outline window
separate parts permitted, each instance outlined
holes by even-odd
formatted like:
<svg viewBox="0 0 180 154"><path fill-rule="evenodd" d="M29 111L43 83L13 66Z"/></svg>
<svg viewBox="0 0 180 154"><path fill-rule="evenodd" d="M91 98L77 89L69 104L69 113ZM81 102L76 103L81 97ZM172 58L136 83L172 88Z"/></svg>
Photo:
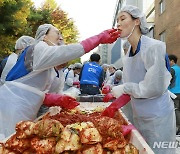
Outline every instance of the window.
<svg viewBox="0 0 180 154"><path fill-rule="evenodd" d="M165 42L165 32L164 30L161 34L160 32L160 40L164 42Z"/></svg>
<svg viewBox="0 0 180 154"><path fill-rule="evenodd" d="M160 14L162 14L165 10L165 0L161 0L159 4L160 6Z"/></svg>

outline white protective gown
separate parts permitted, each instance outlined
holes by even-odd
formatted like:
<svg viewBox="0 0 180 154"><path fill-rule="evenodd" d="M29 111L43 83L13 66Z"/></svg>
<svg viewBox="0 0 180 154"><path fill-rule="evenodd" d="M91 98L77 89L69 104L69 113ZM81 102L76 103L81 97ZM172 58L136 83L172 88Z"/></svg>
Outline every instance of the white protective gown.
<svg viewBox="0 0 180 154"><path fill-rule="evenodd" d="M115 86L123 84L122 79L121 82L120 80L118 84L114 84L115 76L115 74L111 75L113 76L110 76L106 84L106 85Z"/></svg>
<svg viewBox="0 0 180 154"><path fill-rule="evenodd" d="M75 87L77 87L73 85L73 82L75 82L79 81L79 75L78 74L74 74L74 71L72 70L70 70L67 75L66 77L66 75L67 71L65 74L66 78L64 84L64 89L63 90L65 91L69 89L70 88Z"/></svg>
<svg viewBox="0 0 180 154"><path fill-rule="evenodd" d="M63 94L64 82L64 73L61 68L61 70L58 70L59 76L58 78L57 75L57 74L54 68L54 71L50 74L52 74L52 81L51 79L52 83L49 85L51 85L48 92L49 93ZM46 113L46 111L47 113L49 109L50 108L44 105L42 105L39 110L37 114L37 118L38 117Z"/></svg>
<svg viewBox="0 0 180 154"><path fill-rule="evenodd" d="M69 74L65 74L66 78L65 77L64 90L65 91L72 87L73 86L74 76L74 71L72 70L68 71L70 72L66 72Z"/></svg>
<svg viewBox="0 0 180 154"><path fill-rule="evenodd" d="M175 154L175 149L167 148L153 148L154 142L159 142L163 141L168 142L175 141L175 123L174 105L171 99L167 90L170 82L171 76L167 69L165 65L165 56L166 48L164 43L160 41L152 39L143 35L142 34L141 41L141 45L140 50L134 57L129 57L129 51L123 59L123 72L124 90L126 93L131 95L131 102L133 113L133 121L135 126L143 136L152 149L156 154Z"/></svg>
<svg viewBox="0 0 180 154"><path fill-rule="evenodd" d="M22 120L34 120L36 117L39 109L43 102L45 92L48 92L54 79L54 75L51 74L54 73L54 67L56 66L77 58L84 54L84 50L82 44L74 44L58 46L48 46L45 42L41 41L35 46L33 53L33 71L23 77L13 81L6 81L0 88L0 134L4 134L7 137L15 131L15 124Z"/></svg>
<svg viewBox="0 0 180 154"><path fill-rule="evenodd" d="M57 73L54 71L53 75L54 73L54 79L49 90L50 93L57 93L62 94L63 93L64 83L65 82L64 73L62 69L60 70L58 70L59 76L60 77L57 77Z"/></svg>

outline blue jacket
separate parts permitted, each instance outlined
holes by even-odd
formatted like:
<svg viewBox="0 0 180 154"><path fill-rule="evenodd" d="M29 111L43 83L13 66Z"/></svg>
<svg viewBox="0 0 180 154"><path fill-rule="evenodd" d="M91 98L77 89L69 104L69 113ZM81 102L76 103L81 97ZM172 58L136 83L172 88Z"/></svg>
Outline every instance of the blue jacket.
<svg viewBox="0 0 180 154"><path fill-rule="evenodd" d="M174 69L175 73L175 86L170 89L169 89L172 93L179 94L180 94L180 67L176 64L171 67Z"/></svg>
<svg viewBox="0 0 180 154"><path fill-rule="evenodd" d="M103 80L102 82L103 78L103 70L101 66L95 62L88 62L83 66L80 76L80 84L87 84L94 85L98 87L101 87Z"/></svg>

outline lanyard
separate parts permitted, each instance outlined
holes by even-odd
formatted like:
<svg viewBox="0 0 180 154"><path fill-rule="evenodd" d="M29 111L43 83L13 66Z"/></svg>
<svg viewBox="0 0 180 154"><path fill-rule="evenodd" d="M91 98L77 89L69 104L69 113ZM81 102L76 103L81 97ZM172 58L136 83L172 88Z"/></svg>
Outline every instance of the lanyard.
<svg viewBox="0 0 180 154"><path fill-rule="evenodd" d="M131 57L137 54L140 50L141 44L141 40L139 38L139 40L136 51L135 52L134 54L132 51L132 47L131 47L129 55L129 57Z"/></svg>

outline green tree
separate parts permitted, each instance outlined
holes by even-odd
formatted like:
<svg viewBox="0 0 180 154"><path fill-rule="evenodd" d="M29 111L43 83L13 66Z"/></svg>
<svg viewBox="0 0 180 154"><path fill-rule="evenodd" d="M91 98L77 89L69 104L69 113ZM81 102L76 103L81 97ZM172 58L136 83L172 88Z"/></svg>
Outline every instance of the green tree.
<svg viewBox="0 0 180 154"><path fill-rule="evenodd" d="M0 0L0 12L1 16L0 21L0 43L1 41L0 48L0 57L3 57L13 51L15 42L18 36L18 34L23 33L25 25L27 24L27 20L26 19L29 14L30 8L31 7L33 3L29 0Z"/></svg>
<svg viewBox="0 0 180 154"><path fill-rule="evenodd" d="M57 4L55 0L45 0L42 6L43 9L47 9L52 10L52 11L56 9L58 5Z"/></svg>
<svg viewBox="0 0 180 154"><path fill-rule="evenodd" d="M66 13L58 7L58 8L55 9L52 13L52 22L61 32L64 38L66 44L72 43L76 43L77 42L79 33L75 25L74 26L74 22L73 20L68 18Z"/></svg>
<svg viewBox="0 0 180 154"><path fill-rule="evenodd" d="M1 40L0 49L0 57L4 57L6 55L10 54L14 49L15 42L20 36L24 35L28 35L34 37L37 29L41 24L48 23L55 25L61 32L64 38L65 43L67 44L71 43L75 43L77 42L79 33L75 25L73 20L68 18L68 15L63 10L58 7L56 2L54 1L56 0L46 0L41 7L37 8L35 8L35 7L31 1L32 0L0 0L0 12L1 16L0 21L0 42ZM72 62L79 62L80 60L81 59L77 59Z"/></svg>
<svg viewBox="0 0 180 154"><path fill-rule="evenodd" d="M31 7L30 14L27 19L28 22L26 28L25 32L26 34L31 36L35 36L36 31L39 25L46 23L48 23L52 24L58 28L61 32L64 38L65 43L67 44L72 43L76 43L78 39L78 35L79 35L78 31L75 25L74 26L74 21L71 19L69 19L67 13L66 13L56 5L58 4L53 0L47 0L45 1L44 1L43 5L37 9L35 7Z"/></svg>
<svg viewBox="0 0 180 154"><path fill-rule="evenodd" d="M26 32L24 32L28 35L36 36L35 35L36 31L38 27L42 24L43 24L47 23L52 24L52 19L51 15L54 9L57 8L57 2L56 4L55 0L47 0L42 3L42 4L43 5L38 8L35 8L35 6L32 6L30 10L30 13L27 19L28 21L28 23L26 27Z"/></svg>
<svg viewBox="0 0 180 154"><path fill-rule="evenodd" d="M48 23L52 24L52 19L51 15L52 11L48 9L46 9L38 8L38 9L33 6L34 7L31 7L29 16L28 16L27 20L28 22L25 29L25 34L28 35L32 36L34 37L36 33L37 28L42 24Z"/></svg>
<svg viewBox="0 0 180 154"><path fill-rule="evenodd" d="M63 36L65 44L76 43L78 42L79 34L79 33L76 26L74 25L74 21L70 18L68 18L68 14L62 10L60 9L62 8L58 7L52 12L52 23L59 29ZM80 62L80 58L78 58L69 62L69 66L71 64L77 63L75 62Z"/></svg>
<svg viewBox="0 0 180 154"><path fill-rule="evenodd" d="M68 14L65 12L59 7L57 7L57 2L56 4L54 0L46 0L41 8L43 12L44 11L49 12L51 14L51 18L48 20L52 20L49 22L43 22L46 23L51 23L56 27L59 29L63 36L65 44L73 43L77 43L79 37L79 33L75 25L74 26L74 21L72 19L68 18ZM68 63L71 63L80 62L80 58L78 58L72 61Z"/></svg>

